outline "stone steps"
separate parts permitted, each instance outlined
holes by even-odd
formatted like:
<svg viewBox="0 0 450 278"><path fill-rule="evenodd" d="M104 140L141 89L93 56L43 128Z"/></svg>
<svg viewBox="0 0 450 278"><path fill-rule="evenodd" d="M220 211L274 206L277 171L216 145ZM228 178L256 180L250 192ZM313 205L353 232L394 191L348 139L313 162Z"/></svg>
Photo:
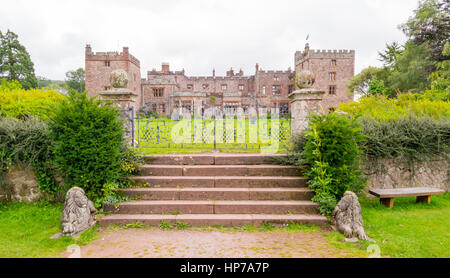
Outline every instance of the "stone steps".
<svg viewBox="0 0 450 278"><path fill-rule="evenodd" d="M263 155L259 154L203 154L181 155L165 155L145 156L144 159L145 163L149 164L166 165L249 165L272 164L276 164L276 158L286 156L283 154Z"/></svg>
<svg viewBox="0 0 450 278"><path fill-rule="evenodd" d="M305 188L133 188L121 190L125 196L142 200L310 200L313 196L312 190Z"/></svg>
<svg viewBox="0 0 450 278"><path fill-rule="evenodd" d="M141 168L141 175L146 176L297 176L301 174L299 169L294 166L266 165L197 165L193 166L183 165L143 165Z"/></svg>
<svg viewBox="0 0 450 278"><path fill-rule="evenodd" d="M318 214L318 204L311 201L313 193L307 186L307 179L302 177L298 167L275 165L276 158L283 155L237 154L229 154L210 153L206 154L145 156L146 164L141 167L141 175L130 178L136 188L122 189L123 194L135 200L111 205L107 205L103 208L108 214L99 219L100 225L125 224L137 222L146 225L159 226L163 220L173 224L180 222L193 226L221 225L223 226L260 225L265 222L276 224L298 223L303 224L327 225L327 218Z"/></svg>
<svg viewBox="0 0 450 278"><path fill-rule="evenodd" d="M132 182L137 186L152 187L207 187L226 188L231 187L238 188L236 187L249 188L268 188L272 187L274 188L287 187L291 188L298 187L306 187L307 178L301 177L293 177L265 176L261 177L255 176L137 176L131 178Z"/></svg>
<svg viewBox="0 0 450 278"><path fill-rule="evenodd" d="M232 226L254 225L259 226L265 222L276 224L287 224L292 223L305 224L311 224L325 227L327 222L327 218L323 216L317 215L294 214L284 215L246 214L186 214L172 215L150 214L110 214L101 218L100 223L105 226L110 225L125 225L131 223L139 223L143 225L157 226L161 224L162 221L166 221L170 224L173 225L178 222L182 222L191 226L211 226L218 225L227 227Z"/></svg>
<svg viewBox="0 0 450 278"><path fill-rule="evenodd" d="M135 201L121 202L117 206L111 205L104 206L105 212L111 212L125 214L170 214L174 213L185 214L313 214L318 213L318 204L310 201L300 201L296 200L282 201L263 201L259 200L255 201L251 200L236 201L210 200L139 200Z"/></svg>

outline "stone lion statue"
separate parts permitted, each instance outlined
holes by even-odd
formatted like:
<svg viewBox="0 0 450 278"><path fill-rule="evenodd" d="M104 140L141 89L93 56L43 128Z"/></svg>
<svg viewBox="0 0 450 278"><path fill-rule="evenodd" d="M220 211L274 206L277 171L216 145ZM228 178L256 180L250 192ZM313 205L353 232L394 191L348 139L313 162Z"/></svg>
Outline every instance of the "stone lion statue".
<svg viewBox="0 0 450 278"><path fill-rule="evenodd" d="M314 85L315 81L315 77L313 73L309 71L300 71L296 76L296 84L299 89L310 88Z"/></svg>
<svg viewBox="0 0 450 278"><path fill-rule="evenodd" d="M88 200L85 194L84 190L78 187L72 187L66 194L64 206L62 215L61 219L62 225L62 234L66 236L76 236L83 231L90 228L96 223L94 214L96 211L92 201Z"/></svg>
<svg viewBox="0 0 450 278"><path fill-rule="evenodd" d="M361 208L359 203L358 198L355 193L350 191L346 191L344 195L335 208L333 212L333 215L335 219L335 225L338 231L344 234L345 237L349 239L371 240L365 233L363 225L363 221L361 215Z"/></svg>

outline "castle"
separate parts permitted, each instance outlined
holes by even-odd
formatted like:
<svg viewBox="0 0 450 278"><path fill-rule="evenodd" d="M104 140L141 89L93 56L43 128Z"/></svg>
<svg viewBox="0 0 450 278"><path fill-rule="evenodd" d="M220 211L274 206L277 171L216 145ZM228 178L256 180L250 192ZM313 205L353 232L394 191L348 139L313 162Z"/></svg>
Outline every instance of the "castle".
<svg viewBox="0 0 450 278"><path fill-rule="evenodd" d="M93 52L90 45L86 45L85 54L86 88L90 97L110 89L109 76L113 70L122 69L128 73L129 79L128 88L138 95L137 105L139 109L152 110L163 116L169 116L174 109L181 107L192 111L194 102L202 103L204 107L220 106L227 110L234 110L241 107L245 112L249 107L260 108L278 107L281 113L290 113L290 102L288 95L296 89L295 82L295 74L303 70L308 70L314 73L316 82L315 87L325 91L322 103L323 109L330 109L340 103L352 100L346 93L346 84L354 74L355 50L310 50L307 43L303 51L296 51L294 60L295 70L289 68L283 71L279 70L271 70L265 71L256 63L254 75L247 75L241 70L235 72L232 68L223 76L216 76L214 69L211 76L186 76L184 70L178 71L171 71L168 63L162 63L161 71L154 69L147 72L146 78L141 78L140 64L139 60L130 54L128 47L124 47L122 52Z"/></svg>

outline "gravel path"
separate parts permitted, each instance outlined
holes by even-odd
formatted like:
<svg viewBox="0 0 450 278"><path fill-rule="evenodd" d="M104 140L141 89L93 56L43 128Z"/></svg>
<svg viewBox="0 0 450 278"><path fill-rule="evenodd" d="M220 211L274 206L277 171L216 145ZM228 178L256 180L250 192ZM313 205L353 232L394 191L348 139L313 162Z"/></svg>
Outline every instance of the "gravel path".
<svg viewBox="0 0 450 278"><path fill-rule="evenodd" d="M158 228L150 228L146 229L124 229L118 230L104 229L100 230L100 237L88 245L81 247L81 257L150 258L208 258L212 257L219 258L243 258L247 257L254 258L262 257L267 258L306 258L313 257L317 258L328 257L354 257L356 253L345 249L338 249L329 245L327 239L322 236L323 232L291 232L278 230L263 232L253 232L229 230L204 230L198 229L176 230L162 230Z"/></svg>

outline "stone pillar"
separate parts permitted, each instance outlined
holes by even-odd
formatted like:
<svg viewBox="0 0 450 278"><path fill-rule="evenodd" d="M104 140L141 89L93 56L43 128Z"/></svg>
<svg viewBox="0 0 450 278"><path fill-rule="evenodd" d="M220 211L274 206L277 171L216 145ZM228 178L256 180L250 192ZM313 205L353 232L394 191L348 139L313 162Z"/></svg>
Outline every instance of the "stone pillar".
<svg viewBox="0 0 450 278"><path fill-rule="evenodd" d="M288 96L291 100L291 112L292 134L295 136L301 134L308 126L308 115L311 113L318 113L322 111L321 104L324 92L325 91L315 88L311 88L314 83L314 76L309 72L300 72L296 79L297 79L297 85L300 89L293 92Z"/></svg>
<svg viewBox="0 0 450 278"><path fill-rule="evenodd" d="M126 87L128 82L128 77L126 72L122 70L117 70L112 72L110 78L111 84L113 88L107 91L103 91L99 93L102 99L108 101L112 101L119 111L120 115L120 119L124 121L125 133L125 137L130 147L134 145L136 137L135 122L137 111L137 99L138 95Z"/></svg>

